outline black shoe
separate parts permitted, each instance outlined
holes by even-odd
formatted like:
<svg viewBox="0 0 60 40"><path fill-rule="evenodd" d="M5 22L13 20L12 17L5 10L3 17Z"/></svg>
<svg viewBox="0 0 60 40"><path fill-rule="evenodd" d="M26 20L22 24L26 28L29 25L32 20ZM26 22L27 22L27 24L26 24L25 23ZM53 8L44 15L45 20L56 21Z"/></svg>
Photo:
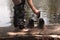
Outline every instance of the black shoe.
<svg viewBox="0 0 60 40"><path fill-rule="evenodd" d="M27 23L28 28L33 28L34 26L34 20L32 19L30 19L28 25Z"/></svg>
<svg viewBox="0 0 60 40"><path fill-rule="evenodd" d="M44 27L44 20L41 18L39 19L38 28L43 29Z"/></svg>

